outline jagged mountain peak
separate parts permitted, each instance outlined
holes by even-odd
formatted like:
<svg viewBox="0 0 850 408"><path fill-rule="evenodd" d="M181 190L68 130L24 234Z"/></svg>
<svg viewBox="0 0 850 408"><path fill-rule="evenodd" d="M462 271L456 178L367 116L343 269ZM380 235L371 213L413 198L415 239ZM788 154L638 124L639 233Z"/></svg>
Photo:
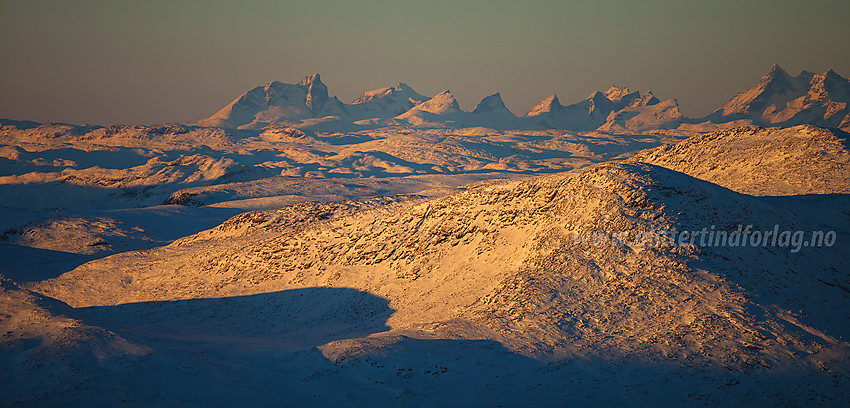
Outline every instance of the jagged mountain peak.
<svg viewBox="0 0 850 408"><path fill-rule="evenodd" d="M553 94L543 99L542 102L548 102L548 103L560 105L559 99L558 99L557 95Z"/></svg>
<svg viewBox="0 0 850 408"><path fill-rule="evenodd" d="M504 103L499 92L496 92L487 96L481 100L473 111L474 113L491 110L492 107L497 107L504 106Z"/></svg>
<svg viewBox="0 0 850 408"><path fill-rule="evenodd" d="M389 96L393 96L397 95L415 102L414 104L430 99L416 92L412 87L401 81L396 87L386 87L364 92L361 96L354 100L351 104L360 104L381 99ZM408 109L413 106L412 104Z"/></svg>
<svg viewBox="0 0 850 408"><path fill-rule="evenodd" d="M439 103L443 103L451 105L457 105L458 102L451 92L450 90L444 90L436 95L426 102Z"/></svg>
<svg viewBox="0 0 850 408"><path fill-rule="evenodd" d="M597 90L598 91L595 91L588 96L588 99L594 99L599 100L597 99L603 98L607 99L607 95L606 94L602 92Z"/></svg>
<svg viewBox="0 0 850 408"><path fill-rule="evenodd" d="M299 84L308 87L305 104L309 110L316 116L328 100L328 90L326 85L322 82L318 73L315 73L304 78Z"/></svg>
<svg viewBox="0 0 850 408"><path fill-rule="evenodd" d="M813 102L825 109L824 115L824 119L837 115L842 116L850 115L850 108L847 107L850 102L850 81L831 70L825 73L813 76L810 82L810 87L805 99L808 101Z"/></svg>
<svg viewBox="0 0 850 408"><path fill-rule="evenodd" d="M777 64L773 64L770 69L768 73L768 76L775 75L781 75L788 76L788 73L781 66Z"/></svg>
<svg viewBox="0 0 850 408"><path fill-rule="evenodd" d="M654 105L660 103L660 101L657 97L656 98L652 92L653 91L649 91L639 98L635 99L630 106L649 106Z"/></svg>
<svg viewBox="0 0 850 408"><path fill-rule="evenodd" d="M305 76L298 84L299 85L304 85L309 86L315 83L321 84L322 82L319 73L313 73L315 74Z"/></svg>
<svg viewBox="0 0 850 408"><path fill-rule="evenodd" d="M777 64L774 64L766 75L761 79L760 84L762 86L773 86L775 91L784 91L788 88L792 87L791 82L791 76Z"/></svg>
<svg viewBox="0 0 850 408"><path fill-rule="evenodd" d="M402 120L413 125L422 125L426 123L439 122L449 115L462 114L463 112L460 108L457 101L449 90L445 90L432 98L418 104L409 110L397 116L396 119Z"/></svg>
<svg viewBox="0 0 850 408"><path fill-rule="evenodd" d="M537 116L545 113L549 113L554 112L559 110L564 107L560 103L558 97L554 94L553 94L546 98L545 98L531 109L525 116Z"/></svg>
<svg viewBox="0 0 850 408"><path fill-rule="evenodd" d="M249 129L261 128L270 124L286 123L291 126L343 130L399 125L393 119L410 111L427 112L438 116L428 118L428 126L477 126L499 128L544 128L578 130L594 130L606 123L610 114L621 113L613 123L624 123L627 129L630 125L622 121L631 115L643 130L661 122L649 117L655 115L664 122L663 130L683 119L674 105L660 100L650 92L643 95L624 86L614 85L603 91L592 92L586 99L563 106L554 93L533 106L523 117L547 116L530 120L493 120L493 115L478 118L462 117L467 113L481 114L499 112L499 118L510 113L498 92L486 97L470 112L464 112L450 91L446 90L432 97L422 96L406 83L365 92L349 105L331 97L319 73L303 77L298 83L292 84L275 81L248 91L213 116L193 123L200 126ZM846 127L850 119L850 82L832 69L820 74L804 71L794 77L775 63L753 88L738 94L710 115L700 119L686 119L688 125L706 123L701 128L710 129L715 124L740 120L761 126L811 124L826 127ZM653 113L646 111L641 119L626 110L663 104ZM448 117L447 112L460 115Z"/></svg>
<svg viewBox="0 0 850 408"><path fill-rule="evenodd" d="M792 77L778 65L774 65L755 87L738 94L704 119L717 123L739 120L744 120L760 126L769 126L773 125L788 126L803 124L812 124L824 127L838 127L850 112L845 99L850 99L850 82L831 70L823 74L816 74L806 71L801 72L798 76Z"/></svg>
<svg viewBox="0 0 850 408"><path fill-rule="evenodd" d="M752 89L739 93L728 102L716 110L714 116L725 116L739 118L755 115L759 117L769 104L771 100L775 100L776 96L780 96L790 101L790 100L800 96L804 93L795 84L795 81L778 65L774 63L769 72L760 79L758 84Z"/></svg>
<svg viewBox="0 0 850 408"><path fill-rule="evenodd" d="M454 99L454 98L450 90L447 89L443 91L434 96L434 98L449 98Z"/></svg>
<svg viewBox="0 0 850 408"><path fill-rule="evenodd" d="M505 105L499 92L495 92L481 100L472 112L474 114L493 114L508 115L512 117L516 117Z"/></svg>
<svg viewBox="0 0 850 408"><path fill-rule="evenodd" d="M614 85L602 93L607 97L607 98L613 102L617 102L623 99L623 98L631 93L629 89L630 88Z"/></svg>
<svg viewBox="0 0 850 408"><path fill-rule="evenodd" d="M603 121L606 116L617 108L616 104L607 98L605 94L599 91L595 91L585 100L575 104L568 106L568 108L573 108L582 111L586 111L587 115L593 117L595 121ZM597 126L602 123L601 122L597 124Z"/></svg>
<svg viewBox="0 0 850 408"><path fill-rule="evenodd" d="M414 107L416 110L428 112L436 114L443 114L461 111L458 102L452 94L450 90L445 90L432 98Z"/></svg>
<svg viewBox="0 0 850 408"><path fill-rule="evenodd" d="M388 95L390 95L398 91L398 88L390 87L385 87L365 92L351 103L353 104L359 104L382 98Z"/></svg>
<svg viewBox="0 0 850 408"><path fill-rule="evenodd" d="M848 82L848 79L843 77L832 69L829 69L824 75L825 80L835 81L842 82Z"/></svg>

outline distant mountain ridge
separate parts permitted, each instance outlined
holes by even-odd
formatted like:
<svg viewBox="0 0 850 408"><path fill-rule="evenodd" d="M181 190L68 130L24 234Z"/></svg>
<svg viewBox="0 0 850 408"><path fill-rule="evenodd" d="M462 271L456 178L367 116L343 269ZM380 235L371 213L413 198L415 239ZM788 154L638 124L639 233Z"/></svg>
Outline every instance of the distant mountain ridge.
<svg viewBox="0 0 850 408"><path fill-rule="evenodd" d="M367 91L348 105L330 95L319 74L308 75L295 85L277 81L251 89L211 116L190 124L195 126L247 129L260 129L270 125L284 125L305 128L346 131L387 126L440 127L488 127L500 129L561 129L579 131L603 131L613 133L629 133L679 128L684 125L690 130L711 130L731 125L752 124L762 126L793 126L805 124L831 128L850 128L850 81L831 70L821 75L805 71L796 76L792 76L775 64L755 87L736 95L708 116L701 118L688 118L682 115L675 99L659 100L651 91L644 94L615 85L604 91L596 91L583 100L569 105L563 105L555 94L545 98L520 117L507 109L498 92L483 98L472 112L463 111L451 92L446 90L433 97L422 96L407 84Z"/></svg>
<svg viewBox="0 0 850 408"><path fill-rule="evenodd" d="M792 77L778 65L774 65L755 87L738 94L704 119L716 123L745 120L759 126L792 126L804 124L833 128L844 128L850 126L850 81L831 70L823 74L816 74L806 71Z"/></svg>

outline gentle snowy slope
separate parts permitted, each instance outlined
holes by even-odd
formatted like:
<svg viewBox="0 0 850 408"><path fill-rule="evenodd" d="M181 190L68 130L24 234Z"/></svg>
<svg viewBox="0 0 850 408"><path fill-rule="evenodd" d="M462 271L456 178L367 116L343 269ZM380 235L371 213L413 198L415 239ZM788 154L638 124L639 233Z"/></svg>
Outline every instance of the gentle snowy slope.
<svg viewBox="0 0 850 408"><path fill-rule="evenodd" d="M424 201L380 201L298 205L271 212L246 213L213 229L148 252L120 254L89 263L61 277L29 286L78 307L182 299L231 297L318 287L353 288L387 299L392 313L385 322L390 331L360 340L353 338L320 347L328 358L353 370L363 370L363 364L378 364L367 378L384 378L388 370L415 365L417 348L440 362L432 371L467 369L466 363L449 363L446 356L434 340L494 341L517 354L553 361L603 361L617 368L640 364L656 371L661 385L688 370L701 378L680 378L683 387L696 387L712 395L785 401L796 384L830 402L846 398L850 328L847 315L830 313L850 306L846 260L847 242L795 252L779 247L700 247L688 243L656 246L607 241L598 246L575 240L574 232L645 233L664 230L697 230L712 226L732 232L738 223L749 223L760 229L837 229L840 236L847 234L847 197L768 199L745 196L661 167L639 164L603 164L587 170L529 180L479 184L455 195ZM710 391L699 386L707 370L730 373L738 381L746 373L744 387ZM612 368L620 382L647 384ZM417 388L413 395L433 395L427 389ZM756 378L772 379L756 386Z"/></svg>
<svg viewBox="0 0 850 408"><path fill-rule="evenodd" d="M485 128L414 130L402 128L387 128L349 133L327 133L304 131L282 125L256 130L193 128L185 126L113 126L108 128L61 125L9 124L0 129L5 138L0 147L0 249L0 272L21 282L52 278L88 261L119 252L153 248L216 225L240 211L273 209L306 201L324 202L397 194L414 194L431 197L457 192L460 186L476 181L564 171L679 140L664 136L624 137L601 134L578 135L561 131L502 131Z"/></svg>
<svg viewBox="0 0 850 408"><path fill-rule="evenodd" d="M850 159L848 134L839 130L829 130L804 125L790 128L769 128L743 127L692 137L678 144L663 146L637 154L632 160L659 165L709 181L742 193L757 195L786 195L850 193Z"/></svg>
<svg viewBox="0 0 850 408"><path fill-rule="evenodd" d="M2 395L0 402L5 406L26 406L63 404L73 401L73 404L96 404L116 406L128 402L130 394L141 395L129 387L130 374L143 359L154 351L150 348L136 344L102 328L89 325L74 317L77 313L65 304L22 289L10 280L0 275L0 345L0 388ZM156 368L156 365L147 364L146 369Z"/></svg>
<svg viewBox="0 0 850 408"><path fill-rule="evenodd" d="M666 136L625 137L605 135L578 135L560 131L502 131L483 128L415 131L403 128L389 128L347 133L326 133L305 131L283 126L271 126L258 130L199 129L182 126L89 128L66 125L45 125L24 130L5 125L0 131L7 137L0 147L0 196L5 207L24 209L110 209L157 205L167 201L180 203L186 200L171 199L175 191L242 182L249 185L260 179L287 181L279 178L337 179L338 184L355 177L393 178L430 175L450 175L458 177L458 182L441 181L433 187L453 186L483 178L501 177L483 173L521 174L567 170L675 140ZM242 193L238 199L300 194L296 191L281 188L260 190L253 196ZM456 112L448 97L445 105L426 103L422 108L442 112ZM474 179L469 178L471 173L481 174Z"/></svg>

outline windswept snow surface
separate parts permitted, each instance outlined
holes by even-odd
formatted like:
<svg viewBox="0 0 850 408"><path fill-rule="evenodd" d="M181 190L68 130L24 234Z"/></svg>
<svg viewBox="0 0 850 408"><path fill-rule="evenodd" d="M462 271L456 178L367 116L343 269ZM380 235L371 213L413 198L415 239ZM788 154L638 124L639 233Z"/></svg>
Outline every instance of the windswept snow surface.
<svg viewBox="0 0 850 408"><path fill-rule="evenodd" d="M54 124L36 126L3 125L0 149L0 240L37 249L92 255L150 248L215 225L234 215L234 210L273 209L305 201L330 201L399 194L443 195L471 182L569 170L679 139L665 136L620 136L604 134L578 134L561 131L505 131L483 128L419 130L397 127L349 133L320 133L273 125L259 130L229 130L170 125L150 127L134 126L89 127ZM22 264L7 256L0 264L0 272L10 263ZM410 93L404 87L388 93ZM144 213L151 217L146 222L136 215ZM202 207L190 209L173 205Z"/></svg>
<svg viewBox="0 0 850 408"><path fill-rule="evenodd" d="M104 405L465 406L666 405L846 406L850 401L850 263L847 133L808 126L763 129L747 127L682 137L554 130L497 130L481 127L424 129L397 125L353 132L321 132L278 125L230 130L179 125L91 127L4 122L0 152L0 233L0 406ZM459 112L449 92L430 100L402 85L366 93L355 103L365 112L402 107L420 113L392 120L485 117L516 120L495 93L472 112ZM564 109L622 130L641 126L643 116L664 115L675 106L616 86L570 109L553 100L533 118ZM731 236L743 225L749 232L790 231L785 244L731 246L700 243L700 230ZM288 89L312 116L335 105L316 75ZM683 240L662 239L674 231L691 233ZM813 244L816 230L834 238ZM790 236L801 230L808 245ZM268 95L285 96L276 84Z"/></svg>
<svg viewBox="0 0 850 408"><path fill-rule="evenodd" d="M848 133L838 130L829 130L806 125L789 128L761 128L750 126L695 136L675 145L667 145L645 151L633 157L631 161L651 163L694 176L746 194L757 195L788 195L850 193L850 160Z"/></svg>

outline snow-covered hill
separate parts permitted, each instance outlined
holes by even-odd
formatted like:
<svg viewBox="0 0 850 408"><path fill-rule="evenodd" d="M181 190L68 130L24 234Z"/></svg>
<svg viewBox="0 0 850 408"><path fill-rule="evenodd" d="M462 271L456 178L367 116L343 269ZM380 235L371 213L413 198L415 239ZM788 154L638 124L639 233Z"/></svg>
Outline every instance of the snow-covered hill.
<svg viewBox="0 0 850 408"><path fill-rule="evenodd" d="M457 101L448 89L430 99L418 104L406 112L396 117L395 119L414 126L422 125L431 126L438 125L442 122L452 123L465 114L460 108Z"/></svg>
<svg viewBox="0 0 850 408"><path fill-rule="evenodd" d="M848 133L838 130L829 130L806 125L789 128L769 128L765 129L749 126L695 136L675 145L667 145L639 153L631 160L659 165L703 179L742 193L756 195L850 194L850 158Z"/></svg>
<svg viewBox="0 0 850 408"><path fill-rule="evenodd" d="M749 225L750 234L774 229L803 232L830 231L840 238L848 235L847 195L753 197L665 168L641 162L617 162L531 179L480 183L442 198L403 197L289 206L275 211L245 213L211 229L150 251L122 253L88 263L55 279L29 284L26 288L66 302L89 319L157 350L168 350L185 340L224 359L217 367L242 353L254 369L265 372L271 367L260 363L265 344L275 345L273 355L282 362L298 361L306 385L335 383L356 403L397 398L414 405L448 396L467 402L452 382L465 378L475 391L480 379L504 401L554 403L567 395L579 395L593 405L605 405L609 400L588 390L614 390L616 397L642 406L656 403L660 394L670 403L708 405L727 400L766 404L788 400L803 404L811 397L832 406L848 399L850 367L850 319L840 311L850 306L846 239L837 238L828 245L803 245L802 241L775 245L711 245L715 232L733 236L739 225ZM350 288L386 300L386 305L357 302L355 319L345 307L323 319L366 322L382 316L364 331L342 327L335 333L277 328L279 312L298 320L290 306L261 307L251 314L270 323L223 329L225 337L212 330L241 316L243 298L272 293L287 294L314 288ZM829 185L835 174L813 171L806 176L813 185ZM523 380L484 374L479 364L490 364ZM760 139L777 151L787 148L782 140ZM326 362L295 351L316 349L320 350ZM308 311L326 301L324 297L309 302L298 307ZM664 240L673 231L691 233L682 240ZM837 159L822 155L812 166L828 165ZM700 242L699 231L713 231L708 245ZM152 319L162 315L183 316L172 323ZM595 383L590 389L571 382L577 379ZM353 385L348 381L359 378L370 384ZM752 150L745 136L740 150ZM647 154L658 159L666 149ZM801 139L811 129L800 128Z"/></svg>
<svg viewBox="0 0 850 408"><path fill-rule="evenodd" d="M144 375L130 375L143 362L142 374L151 375L162 369L171 369L149 359L154 350L146 346L137 344L100 327L89 325L77 318L74 310L66 304L23 289L9 279L0 275L0 330L3 334L0 338L0 380L3 394L0 400L4 406L51 405L66 403L116 406L128 402L129 393L113 392L116 385L134 380L144 384Z"/></svg>
<svg viewBox="0 0 850 408"><path fill-rule="evenodd" d="M155 247L218 224L239 211L277 208L306 201L324 202L396 194L445 195L468 183L497 178L508 178L569 170L679 140L675 137L659 136L626 137L603 134L578 134L556 130L538 131L508 131L480 128L414 130L396 127L345 133L316 132L275 125L256 130L187 127L182 125L101 127L26 123L13 123L0 127L0 247L0 272L16 277L44 277L67 271L61 262L77 263L119 252ZM394 91L385 91L383 97L362 103L390 98Z"/></svg>
<svg viewBox="0 0 850 408"><path fill-rule="evenodd" d="M583 135L561 131L506 131L483 128L414 130L398 127L344 133L314 132L276 125L257 130L244 130L171 126L148 127L138 126L88 127L49 124L23 129L9 125L0 128L4 138L0 145L0 195L3 206L22 209L111 209L157 205L166 202L183 202L170 199L176 191L203 188L214 185L254 182L261 179L286 181L280 177L320 179L385 178L436 175L458 178L465 182L474 181L469 176L480 173L479 179L513 175L567 170L680 139L661 135L630 137L602 134ZM486 116L490 114L459 112L449 93L442 105L435 99L423 102L416 109L423 116L409 115L410 119L451 115ZM240 193L239 199L299 194L279 188L272 192ZM459 184L440 182L433 187L455 186Z"/></svg>

